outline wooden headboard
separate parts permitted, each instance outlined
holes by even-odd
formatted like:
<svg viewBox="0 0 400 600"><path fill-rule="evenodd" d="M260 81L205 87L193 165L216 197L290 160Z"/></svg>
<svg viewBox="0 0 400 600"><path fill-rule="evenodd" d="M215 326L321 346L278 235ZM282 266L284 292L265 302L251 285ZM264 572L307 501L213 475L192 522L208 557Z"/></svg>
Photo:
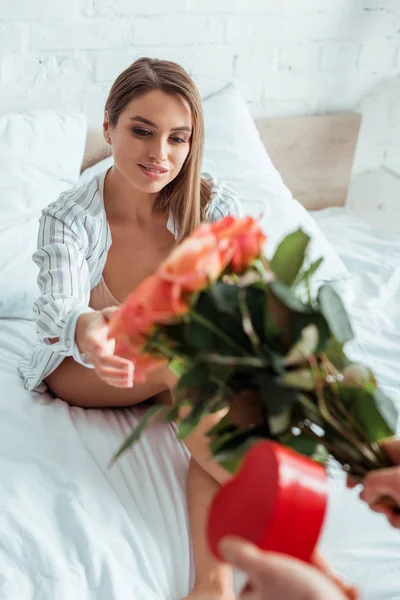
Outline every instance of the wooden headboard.
<svg viewBox="0 0 400 600"><path fill-rule="evenodd" d="M361 121L361 115L357 113L265 119L255 120L261 138L274 164L296 199L309 209L319 209L331 206L343 206L346 201L354 157ZM89 130L82 168L83 170L110 155L110 147L105 141L101 130Z"/></svg>

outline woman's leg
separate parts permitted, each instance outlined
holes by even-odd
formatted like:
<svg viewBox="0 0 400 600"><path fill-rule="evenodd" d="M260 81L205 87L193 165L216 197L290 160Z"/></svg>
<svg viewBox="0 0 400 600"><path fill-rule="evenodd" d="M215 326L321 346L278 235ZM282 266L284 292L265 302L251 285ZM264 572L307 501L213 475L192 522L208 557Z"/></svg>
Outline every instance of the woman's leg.
<svg viewBox="0 0 400 600"><path fill-rule="evenodd" d="M232 568L228 565L217 561L212 555L208 547L206 536L206 527L208 511L213 498L220 485L192 458L189 465L188 480L188 505L194 551L195 567L195 583L192 591L185 600L234 600Z"/></svg>
<svg viewBox="0 0 400 600"><path fill-rule="evenodd" d="M177 380L176 376L168 368L156 369L149 373L149 381L142 383L135 383L132 388L118 388L110 386L99 378L93 369L86 368L78 363L71 357L66 357L58 368L46 378L46 383L53 394L72 405L88 408L101 408L124 407L134 405L173 388ZM161 397L166 398L165 393Z"/></svg>
<svg viewBox="0 0 400 600"><path fill-rule="evenodd" d="M195 429L184 441L192 457L189 465L188 480L188 506L195 560L195 582L193 590L186 600L234 600L233 589L232 572L230 567L215 560L209 550L206 538L206 526L209 506L219 486L233 477L224 469L214 461L209 448L209 439L205 434L212 427L226 414L227 409L211 414L203 418ZM184 418L191 408L185 407L180 410L179 419Z"/></svg>
<svg viewBox="0 0 400 600"><path fill-rule="evenodd" d="M215 561L207 547L205 536L208 507L219 485L230 478L229 474L213 461L208 446L208 439L204 433L221 419L224 413L220 412L208 416L202 420L195 430L184 442L193 456L190 463L188 477L188 497L189 511L194 548L196 569L196 581L194 589L189 598L193 600L230 600L234 598L232 590L232 579L230 568ZM95 371L79 364L70 357L66 357L61 364L45 381L54 395L73 405L89 408L124 407L134 405L157 395L156 403L172 404L171 390L175 385L178 378L167 368L152 371L148 382L141 384L134 384L133 388L125 389L111 387L97 377ZM185 408L180 411L180 418L183 418L189 409Z"/></svg>

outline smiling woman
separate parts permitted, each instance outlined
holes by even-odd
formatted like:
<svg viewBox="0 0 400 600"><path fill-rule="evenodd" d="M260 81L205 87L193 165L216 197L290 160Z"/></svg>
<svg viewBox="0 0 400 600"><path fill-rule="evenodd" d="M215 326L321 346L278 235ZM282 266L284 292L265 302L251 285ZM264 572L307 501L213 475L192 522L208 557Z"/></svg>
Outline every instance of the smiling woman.
<svg viewBox="0 0 400 600"><path fill-rule="evenodd" d="M194 83L182 67L173 62L143 58L130 65L114 82L105 105L103 131L114 156L113 166L80 187L66 192L44 210L40 222L37 250L33 258L39 269L38 282L41 294L35 303L39 341L20 369L27 388L40 391L47 388L56 396L73 405L89 408L130 406L150 399L160 402L171 402L171 390L177 381L175 376L165 365L153 371L150 379L143 383L134 382L135 363L115 354L115 340L109 338L109 319L118 306L147 276L154 272L173 247L184 239L203 221L214 221L227 215L240 216L241 210L235 194L210 175L200 173L204 142L204 125L200 95ZM205 437L193 439L188 446L193 456L189 474L189 506L195 542L196 586L190 598L232 598L230 570L213 562L204 545L205 503L197 503L200 486L203 498L208 500L214 491L218 477L207 457ZM221 416L216 414L212 416L217 422Z"/></svg>
<svg viewBox="0 0 400 600"><path fill-rule="evenodd" d="M144 96L132 100L121 114L117 124L113 127L107 108L104 125L106 140L112 145L115 164L119 172L129 179L138 191L155 193L160 191L169 183L175 179L181 170L190 151L192 126L191 109L187 101L182 97L169 95L161 90L152 90ZM148 189L148 180L161 183ZM146 178L137 179L139 171L133 168L134 164ZM184 124L176 126L176 122Z"/></svg>

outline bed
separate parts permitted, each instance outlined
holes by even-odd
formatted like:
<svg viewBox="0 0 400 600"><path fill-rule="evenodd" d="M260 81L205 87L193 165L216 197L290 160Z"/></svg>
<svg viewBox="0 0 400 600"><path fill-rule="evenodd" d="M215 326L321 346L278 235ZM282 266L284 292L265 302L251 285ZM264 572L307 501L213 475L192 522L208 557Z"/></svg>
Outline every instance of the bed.
<svg viewBox="0 0 400 600"><path fill-rule="evenodd" d="M87 410L70 407L46 393L26 391L16 369L35 338L35 324L28 314L15 312L0 315L0 600L90 600L179 600L187 594L194 577L185 490L189 455L183 444L176 442L171 424L153 424L133 451L125 454L112 469L108 467L109 459L143 412L141 408L117 410ZM272 216L282 210L286 220L300 219L310 231L318 231L345 267L346 277L336 277L354 324L356 339L348 349L354 358L372 366L384 390L392 396L400 410L400 309L397 299L400 293L400 239L368 224L343 207L359 123L359 115L338 116L327 120L320 117L299 123L260 121L256 126L258 143L271 148L269 152L296 197L296 180L303 203L313 210L307 214L282 193L265 213L268 223L276 223ZM400 598L400 535L358 501L358 490L346 490L342 473L332 464L328 515L321 541L322 550L334 568L348 580L359 585L365 600L395 600ZM304 141L294 152L293 136L302 140L301 132L312 124L315 138L343 161L339 167L336 160L330 177L309 177L314 183L311 190L298 175L299 160L304 162ZM85 172L107 159L107 149L96 131L85 134L80 171ZM208 106L210 127L222 114ZM329 161L329 153L316 152L315 160ZM228 102L226 97L219 101L226 117ZM284 162L287 147L291 148L290 163ZM235 104L234 123L238 124L238 109ZM226 137L233 127L226 122ZM207 159L213 165L212 148ZM16 285L10 278L8 288ZM249 153L254 163L254 149ZM226 148L232 144L225 138Z"/></svg>

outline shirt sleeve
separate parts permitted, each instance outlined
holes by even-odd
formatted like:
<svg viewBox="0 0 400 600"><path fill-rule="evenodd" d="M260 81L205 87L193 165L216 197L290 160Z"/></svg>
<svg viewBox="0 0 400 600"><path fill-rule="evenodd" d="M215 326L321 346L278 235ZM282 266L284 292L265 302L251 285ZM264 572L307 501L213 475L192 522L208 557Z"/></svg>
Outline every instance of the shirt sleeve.
<svg viewBox="0 0 400 600"><path fill-rule="evenodd" d="M211 175L207 173L202 173L202 178L208 182L211 188L211 200L209 208L207 220L211 222L216 221L227 216L240 217L244 216L244 209L236 191L235 191L225 183L215 178Z"/></svg>
<svg viewBox="0 0 400 600"><path fill-rule="evenodd" d="M82 365L89 366L79 351L75 341L75 332L77 320L81 315L93 311L88 305L90 294L90 275L86 255L88 244L88 237L83 225L79 223L72 208L59 201L45 208L39 221L38 248L32 258L39 268L38 279L40 295L33 305L36 315L36 329L39 340L45 344L50 344L53 351L62 355L71 356Z"/></svg>

